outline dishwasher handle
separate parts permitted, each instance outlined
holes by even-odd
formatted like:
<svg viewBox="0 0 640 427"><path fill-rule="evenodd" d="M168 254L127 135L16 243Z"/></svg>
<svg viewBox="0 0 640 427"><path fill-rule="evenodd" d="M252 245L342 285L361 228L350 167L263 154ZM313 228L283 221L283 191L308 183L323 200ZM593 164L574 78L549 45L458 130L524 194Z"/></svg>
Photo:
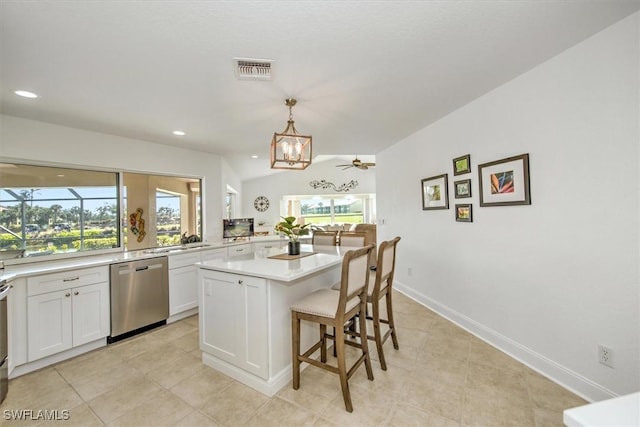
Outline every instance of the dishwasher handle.
<svg viewBox="0 0 640 427"><path fill-rule="evenodd" d="M152 270L161 269L164 267L160 262L155 264L149 264L145 265L137 266L124 265L120 266L120 270L118 271L118 275L124 275L133 274L137 272L144 272Z"/></svg>

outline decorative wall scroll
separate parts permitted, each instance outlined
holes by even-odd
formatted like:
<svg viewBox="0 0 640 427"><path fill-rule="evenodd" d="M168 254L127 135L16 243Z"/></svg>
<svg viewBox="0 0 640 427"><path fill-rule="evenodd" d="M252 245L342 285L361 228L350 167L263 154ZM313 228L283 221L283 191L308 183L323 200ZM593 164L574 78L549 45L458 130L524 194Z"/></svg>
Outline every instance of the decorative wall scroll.
<svg viewBox="0 0 640 427"><path fill-rule="evenodd" d="M356 180L352 180L337 187L334 183L323 180L314 180L309 182L310 186L315 189L319 188L326 189L330 188L338 192L342 191L347 192L352 189L356 188L358 186L358 182Z"/></svg>

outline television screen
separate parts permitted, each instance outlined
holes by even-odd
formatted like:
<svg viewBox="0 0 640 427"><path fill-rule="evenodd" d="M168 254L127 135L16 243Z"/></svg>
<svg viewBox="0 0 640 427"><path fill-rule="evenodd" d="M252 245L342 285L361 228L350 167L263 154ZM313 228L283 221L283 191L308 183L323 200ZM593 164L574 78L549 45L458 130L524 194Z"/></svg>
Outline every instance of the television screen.
<svg viewBox="0 0 640 427"><path fill-rule="evenodd" d="M249 237L254 235L254 218L237 218L233 219L223 219L223 238Z"/></svg>

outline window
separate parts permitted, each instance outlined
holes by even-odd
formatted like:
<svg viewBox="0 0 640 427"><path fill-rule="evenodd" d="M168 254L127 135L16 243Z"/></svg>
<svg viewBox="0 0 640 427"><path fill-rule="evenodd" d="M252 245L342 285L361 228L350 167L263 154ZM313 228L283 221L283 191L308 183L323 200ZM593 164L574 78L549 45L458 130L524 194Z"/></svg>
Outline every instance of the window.
<svg viewBox="0 0 640 427"><path fill-rule="evenodd" d="M200 180L196 178L177 177L124 172L123 176L125 200L125 216L127 224L125 228L126 247L131 250L155 247L180 245L182 234L202 236L200 189ZM145 229L141 231L138 225L133 225L132 215L139 214Z"/></svg>
<svg viewBox="0 0 640 427"><path fill-rule="evenodd" d="M118 182L118 173L81 170L75 169L0 163L0 181L2 185L0 192L0 250L16 251L26 256L33 256L117 248L121 247L118 216L119 187Z"/></svg>
<svg viewBox="0 0 640 427"><path fill-rule="evenodd" d="M281 212L281 216L294 216L301 219L304 223L310 224L325 225L371 223L375 222L375 195L370 194L350 195L333 195L311 196L296 195L284 197L286 212Z"/></svg>
<svg viewBox="0 0 640 427"><path fill-rule="evenodd" d="M181 234L202 236L200 179L196 178L85 170L80 169L5 163L0 164L0 259L42 256L74 253L83 254L93 251L120 249L133 250L179 244ZM133 226L131 215L139 213L141 221L135 220Z"/></svg>
<svg viewBox="0 0 640 427"><path fill-rule="evenodd" d="M227 185L227 191L225 200L226 204L226 218L230 219L235 217L236 207L237 195L237 191L231 187Z"/></svg>
<svg viewBox="0 0 640 427"><path fill-rule="evenodd" d="M181 196L163 191L156 191L156 210L157 232L157 246L168 246L180 244L181 222Z"/></svg>

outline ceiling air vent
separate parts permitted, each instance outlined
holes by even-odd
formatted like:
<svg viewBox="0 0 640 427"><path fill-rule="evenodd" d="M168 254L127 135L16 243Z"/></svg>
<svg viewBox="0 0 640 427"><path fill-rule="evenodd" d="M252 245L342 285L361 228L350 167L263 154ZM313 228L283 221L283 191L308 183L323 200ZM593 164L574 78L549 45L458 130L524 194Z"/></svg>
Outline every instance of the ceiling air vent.
<svg viewBox="0 0 640 427"><path fill-rule="evenodd" d="M253 59L233 58L235 67L235 74L238 79L247 80L271 80L271 71L273 60Z"/></svg>

